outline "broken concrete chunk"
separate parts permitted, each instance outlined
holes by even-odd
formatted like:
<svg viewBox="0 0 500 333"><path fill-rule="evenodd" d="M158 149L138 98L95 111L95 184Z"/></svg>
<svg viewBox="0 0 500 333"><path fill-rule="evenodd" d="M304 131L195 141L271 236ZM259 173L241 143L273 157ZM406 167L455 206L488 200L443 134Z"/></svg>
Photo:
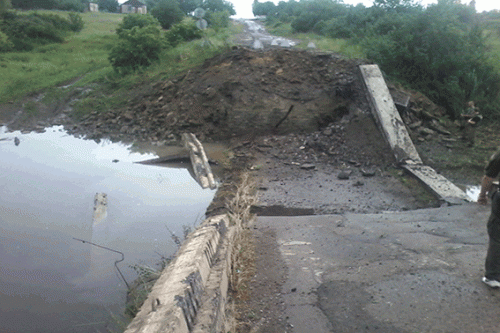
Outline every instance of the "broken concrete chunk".
<svg viewBox="0 0 500 333"><path fill-rule="evenodd" d="M434 131L431 129L423 127L422 126L419 130L419 133L423 135L435 135L435 131Z"/></svg>
<svg viewBox="0 0 500 333"><path fill-rule="evenodd" d="M433 120L429 125L430 128L441 134L450 136L452 134L448 131L435 120Z"/></svg>
<svg viewBox="0 0 500 333"><path fill-rule="evenodd" d="M375 176L375 170L367 170L361 169L361 172L364 177L371 177Z"/></svg>
<svg viewBox="0 0 500 333"><path fill-rule="evenodd" d="M307 170L312 170L316 168L317 167L313 164L307 163L303 164L299 167L302 169Z"/></svg>
<svg viewBox="0 0 500 333"><path fill-rule="evenodd" d="M344 170L339 173L337 177L341 180L345 180L349 179L350 176L352 172L350 171L352 170Z"/></svg>

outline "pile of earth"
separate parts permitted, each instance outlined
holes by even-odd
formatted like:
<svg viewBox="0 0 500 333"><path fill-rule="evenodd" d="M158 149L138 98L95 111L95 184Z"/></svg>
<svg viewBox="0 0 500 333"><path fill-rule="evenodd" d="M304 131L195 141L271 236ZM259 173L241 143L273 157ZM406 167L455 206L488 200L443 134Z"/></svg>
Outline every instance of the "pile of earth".
<svg viewBox="0 0 500 333"><path fill-rule="evenodd" d="M131 90L125 107L104 112L93 112L80 119L72 117L72 105L81 97L92 93L92 88L76 88L63 100L45 106L43 93L29 96L21 101L1 106L0 120L12 130L42 130L48 126L62 123L71 134L83 135L91 139L109 138L114 141L148 141L158 145L178 145L181 133L193 132L202 142L229 141L234 138L238 143L268 136L269 141L254 145L261 150L270 150L261 146L274 145L271 154L283 156L285 161L295 156L294 163L319 160L339 165L348 163L386 166L395 162L387 151L388 147L374 125L364 87L359 74L359 65L369 63L365 60L344 58L336 54L276 48L257 51L242 47L236 47L175 78L154 83ZM393 97L409 100L401 114L425 163L445 172L457 153L466 156L470 153L459 139L459 126L447 118L444 110L419 93L388 84ZM239 155L254 155L255 151L242 153L248 146L241 146ZM238 157L242 164L249 160ZM38 111L30 113L28 106ZM60 89L72 89L66 86Z"/></svg>
<svg viewBox="0 0 500 333"><path fill-rule="evenodd" d="M154 84L148 94L135 97L126 108L102 113L93 112L70 130L75 133L84 134L92 138L108 137L112 139L123 139L129 137L139 140L162 142L178 140L182 133L191 132L203 141L222 141L234 138L249 138L268 133L298 133L311 132L327 126L355 108L366 109L367 102L361 82L358 76L358 67L364 61L344 59L334 54L322 54L296 50L273 49L265 51L255 51L244 48L235 48L229 52L208 60L201 67L193 69L176 78Z"/></svg>

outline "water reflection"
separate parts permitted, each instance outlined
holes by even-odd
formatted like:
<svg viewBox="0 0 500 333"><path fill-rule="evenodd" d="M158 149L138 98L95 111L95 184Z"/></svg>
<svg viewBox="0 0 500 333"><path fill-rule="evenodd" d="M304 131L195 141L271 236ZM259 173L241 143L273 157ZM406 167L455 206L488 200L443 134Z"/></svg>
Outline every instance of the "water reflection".
<svg viewBox="0 0 500 333"><path fill-rule="evenodd" d="M132 280L136 275L129 266L140 262L153 266L159 256L172 254L176 249L165 227L182 236L182 225L193 225L204 213L215 191L202 190L186 170L133 163L157 157L154 153L133 152L130 145L83 140L67 135L61 127L51 127L44 133L32 133L8 132L4 126L0 133L0 182L0 260L0 332L95 332L110 324L110 313L120 314L123 309L126 288L113 265L120 255L73 239L83 239L124 253L125 261L119 264L126 279ZM107 215L97 223L93 223L93 206L96 193L105 193L107 197Z"/></svg>
<svg viewBox="0 0 500 333"><path fill-rule="evenodd" d="M480 186L467 186L466 189L466 194L473 202L477 202L479 195L480 190Z"/></svg>

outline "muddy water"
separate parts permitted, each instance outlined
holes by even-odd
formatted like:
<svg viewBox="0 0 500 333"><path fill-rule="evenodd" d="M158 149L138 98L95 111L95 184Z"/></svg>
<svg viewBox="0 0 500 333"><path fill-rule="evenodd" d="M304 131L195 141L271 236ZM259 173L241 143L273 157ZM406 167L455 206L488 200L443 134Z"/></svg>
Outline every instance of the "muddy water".
<svg viewBox="0 0 500 333"><path fill-rule="evenodd" d="M150 146L149 153L139 153L147 148L107 142L98 143L69 136L59 127L52 127L44 133L22 134L18 132L6 132L5 126L0 133L0 332L102 332L119 327L125 301L126 285L113 264L122 258L121 254L75 240L80 239L123 253L125 260L117 264L127 282L131 283L136 276L130 265L139 264L154 266L161 256L172 255L176 247L167 228L180 237L183 233L183 225L192 226L201 219L214 194L212 190L202 190L186 169L144 165L133 162L159 157ZM95 193L106 193L107 203L97 219L93 215Z"/></svg>

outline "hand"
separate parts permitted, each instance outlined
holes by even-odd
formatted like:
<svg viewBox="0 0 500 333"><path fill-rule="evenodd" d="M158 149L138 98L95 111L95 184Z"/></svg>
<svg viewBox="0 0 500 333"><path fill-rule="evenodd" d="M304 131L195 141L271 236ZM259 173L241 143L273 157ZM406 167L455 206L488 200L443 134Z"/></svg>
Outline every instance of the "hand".
<svg viewBox="0 0 500 333"><path fill-rule="evenodd" d="M487 197L486 195L479 195L477 202L478 204L483 205L487 205L488 202Z"/></svg>

